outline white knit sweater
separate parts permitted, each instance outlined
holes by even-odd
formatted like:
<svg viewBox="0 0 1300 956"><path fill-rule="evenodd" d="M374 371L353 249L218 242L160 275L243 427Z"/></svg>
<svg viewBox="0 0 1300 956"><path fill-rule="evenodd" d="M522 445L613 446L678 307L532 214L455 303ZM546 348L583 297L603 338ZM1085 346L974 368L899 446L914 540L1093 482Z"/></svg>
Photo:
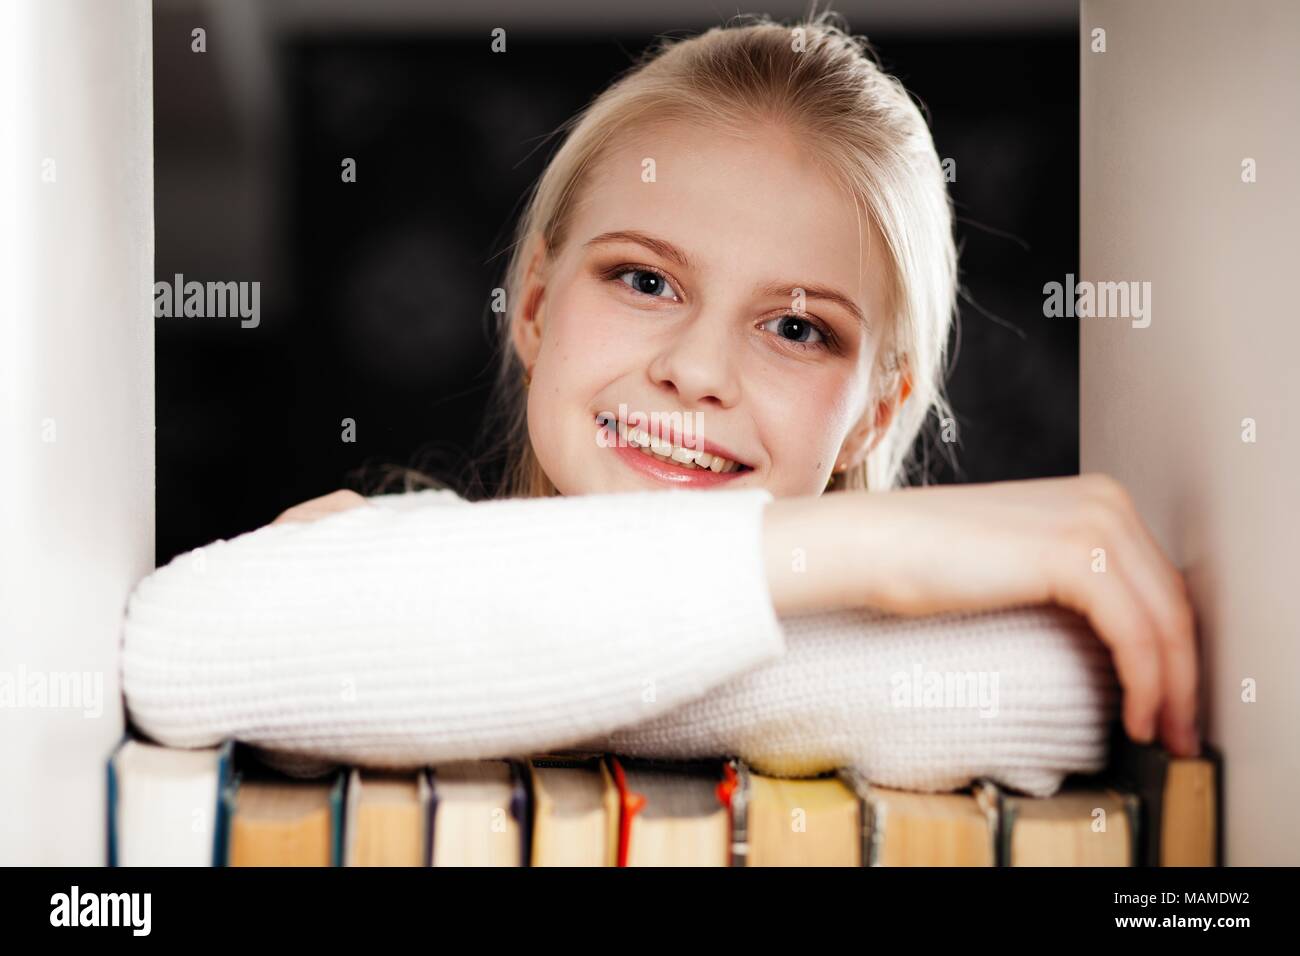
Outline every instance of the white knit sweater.
<svg viewBox="0 0 1300 956"><path fill-rule="evenodd" d="M923 790L952 789L982 775L1038 796L1056 791L1066 773L1099 771L1119 695L1108 653L1080 616L1052 607L900 619L869 611L836 611L777 618L767 590L760 515L773 495L763 489L693 491L673 490L469 503L446 490L371 498L371 504L308 523L272 525L183 554L142 581L131 596L124 628L123 687L137 728L165 745L196 748L235 738L277 755L282 768L309 774L323 760L385 768L576 747L670 757L737 754L761 772L800 776L851 764L878 784Z"/></svg>

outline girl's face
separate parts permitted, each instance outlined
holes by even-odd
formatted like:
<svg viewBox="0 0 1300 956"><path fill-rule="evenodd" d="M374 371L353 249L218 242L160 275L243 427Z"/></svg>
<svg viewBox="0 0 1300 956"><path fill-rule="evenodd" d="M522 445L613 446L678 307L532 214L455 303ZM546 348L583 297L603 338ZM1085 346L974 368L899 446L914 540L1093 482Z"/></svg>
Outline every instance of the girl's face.
<svg viewBox="0 0 1300 956"><path fill-rule="evenodd" d="M533 380L528 395L529 432L537 458L560 493L566 495L655 489L765 487L777 496L819 494L837 464L858 465L888 418L887 406L869 408L871 368L886 317L886 267L881 240L854 203L810 160L808 147L778 126L765 127L746 139L676 125L643 132L612 152L590 173L558 257L535 259L513 327L515 345ZM628 426L681 448L665 457L641 450ZM679 462L701 450L695 468Z"/></svg>

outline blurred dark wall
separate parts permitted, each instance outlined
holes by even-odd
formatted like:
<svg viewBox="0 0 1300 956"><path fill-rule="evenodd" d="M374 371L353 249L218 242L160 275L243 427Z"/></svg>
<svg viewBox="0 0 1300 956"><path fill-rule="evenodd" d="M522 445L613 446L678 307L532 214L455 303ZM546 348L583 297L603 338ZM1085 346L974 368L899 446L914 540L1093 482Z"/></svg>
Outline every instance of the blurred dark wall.
<svg viewBox="0 0 1300 956"><path fill-rule="evenodd" d="M292 503L345 486L356 467L387 462L406 464L423 447L453 486L464 477L459 455L471 451L488 395L494 344L485 306L500 281L513 218L549 152L542 139L604 87L652 37L510 33L507 55L491 54L485 32L451 36L430 32L301 32L273 37L261 50L210 26L206 55L191 52L194 17L155 12L157 277L262 282L261 323L246 330L235 319L156 319L158 559L262 525ZM1077 270L1077 40L1074 31L949 37L872 34L881 59L929 109L940 155L956 159L955 199L965 289L948 386L958 418L957 472L932 453L937 481L986 481L1078 472L1078 323L1042 317L1042 283ZM342 158L357 159L357 183L340 182ZM355 443L341 440L345 417L356 421ZM872 33L860 17L849 22L854 31Z"/></svg>

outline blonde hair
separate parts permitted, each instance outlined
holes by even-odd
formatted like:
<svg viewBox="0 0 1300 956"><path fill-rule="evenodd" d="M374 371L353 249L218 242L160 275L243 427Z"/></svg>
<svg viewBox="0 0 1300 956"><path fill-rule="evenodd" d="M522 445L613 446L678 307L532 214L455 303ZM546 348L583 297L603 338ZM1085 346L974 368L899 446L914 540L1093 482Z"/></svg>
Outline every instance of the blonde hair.
<svg viewBox="0 0 1300 956"><path fill-rule="evenodd" d="M918 463L911 453L932 409L940 419L951 414L943 389L944 362L955 303L957 259L952 233L952 213L940 162L924 117L898 80L883 72L865 39L847 34L837 15L825 10L789 27L762 16L744 16L686 40L665 39L556 133L568 132L532 191L518 223L504 284L508 309L498 317L501 353L495 386L495 412L489 425L506 465L498 497L540 497L558 493L536 458L528 435L524 370L511 342L510 329L519 312L528 269L539 242L547 255L556 255L564 244L575 198L616 137L645 122L697 121L711 128L740 130L764 118L783 122L812 143L831 174L866 211L884 241L889 265L889 320L881 331L870 410L881 400L896 400L904 374L911 389L861 466L834 475L828 490L885 490L928 475L923 449Z"/></svg>

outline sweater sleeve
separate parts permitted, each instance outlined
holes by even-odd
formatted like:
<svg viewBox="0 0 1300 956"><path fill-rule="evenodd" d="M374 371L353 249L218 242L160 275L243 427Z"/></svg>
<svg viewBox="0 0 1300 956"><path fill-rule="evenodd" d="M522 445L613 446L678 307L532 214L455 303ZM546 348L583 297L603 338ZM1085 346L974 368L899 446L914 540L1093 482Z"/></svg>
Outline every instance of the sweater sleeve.
<svg viewBox="0 0 1300 956"><path fill-rule="evenodd" d="M442 491L384 499L313 522L270 526L181 555L141 581L129 599L123 634L123 687L131 717L139 729L164 745L197 748L229 738L303 758L385 767L551 750L661 715L784 651L784 633L771 605L761 547L761 513L773 495L762 488L699 493L674 490L470 503Z"/></svg>
<svg viewBox="0 0 1300 956"><path fill-rule="evenodd" d="M1062 607L1040 606L905 619L873 611L837 611L782 618L787 640L787 653L726 683L672 713L582 745L624 754L676 758L736 754L762 773L801 777L851 765L872 783L911 790L942 791L959 788L982 776L1038 797L1053 794L1069 773L1091 774L1104 768L1110 724L1117 716L1119 692L1109 653L1082 617Z"/></svg>

